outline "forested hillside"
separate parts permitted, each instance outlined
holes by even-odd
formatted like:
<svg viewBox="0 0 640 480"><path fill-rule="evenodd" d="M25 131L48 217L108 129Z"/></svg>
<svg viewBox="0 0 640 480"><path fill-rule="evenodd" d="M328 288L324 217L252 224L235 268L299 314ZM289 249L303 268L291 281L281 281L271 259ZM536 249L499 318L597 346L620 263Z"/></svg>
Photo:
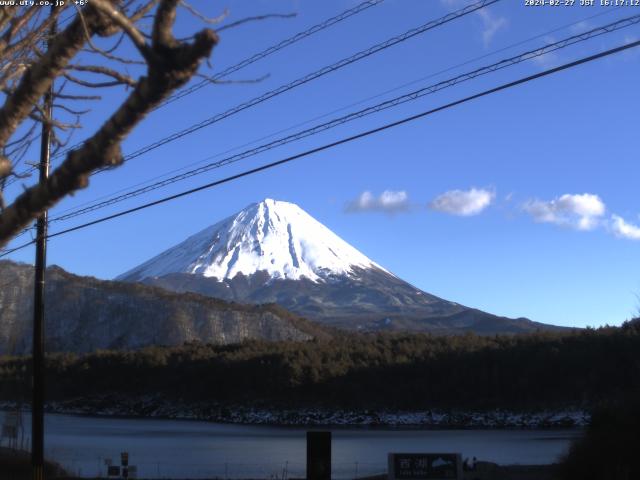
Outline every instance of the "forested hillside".
<svg viewBox="0 0 640 480"><path fill-rule="evenodd" d="M236 345L185 344L179 347L149 347L139 351L102 351L86 355L54 354L47 360L48 398L54 400L109 395L135 397L151 394L182 401L205 401L234 404L302 407L307 406L410 409L415 408L550 408L566 406L586 407L640 390L640 324L635 320L618 328L610 327L562 333L542 333L518 336L450 336L383 334L347 334L331 339L302 342L272 342L250 341ZM30 369L28 357L3 357L0 361L0 398L14 400L27 397Z"/></svg>

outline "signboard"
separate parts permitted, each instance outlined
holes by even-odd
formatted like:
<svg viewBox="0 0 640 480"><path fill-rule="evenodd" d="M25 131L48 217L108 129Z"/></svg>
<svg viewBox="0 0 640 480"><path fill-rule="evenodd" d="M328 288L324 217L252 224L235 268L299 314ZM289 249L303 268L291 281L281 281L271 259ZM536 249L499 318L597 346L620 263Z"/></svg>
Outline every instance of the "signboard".
<svg viewBox="0 0 640 480"><path fill-rule="evenodd" d="M110 477L119 477L120 475L120 467L118 466L108 466L108 468L107 475Z"/></svg>
<svg viewBox="0 0 640 480"><path fill-rule="evenodd" d="M389 476L389 480L440 480L449 479L462 480L462 463L460 454L452 453L390 453L388 458Z"/></svg>

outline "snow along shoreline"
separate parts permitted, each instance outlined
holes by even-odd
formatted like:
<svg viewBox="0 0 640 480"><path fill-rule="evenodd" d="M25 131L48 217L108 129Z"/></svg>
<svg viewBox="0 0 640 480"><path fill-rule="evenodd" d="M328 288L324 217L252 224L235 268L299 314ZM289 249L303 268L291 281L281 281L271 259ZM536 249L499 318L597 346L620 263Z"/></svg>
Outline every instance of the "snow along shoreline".
<svg viewBox="0 0 640 480"><path fill-rule="evenodd" d="M49 402L46 406L47 413L67 414L106 417L146 418L192 420L253 425L278 426L329 426L360 427L409 427L443 429L527 429L584 428L590 421L590 416L586 411L578 409L546 410L523 412L505 410L473 411L456 410L447 412L440 410L410 411L368 410L309 408L273 408L249 406L234 406L203 402L184 404L172 402L149 396L135 399L109 398L75 399L62 402ZM16 402L0 402L0 410L9 410L15 408Z"/></svg>

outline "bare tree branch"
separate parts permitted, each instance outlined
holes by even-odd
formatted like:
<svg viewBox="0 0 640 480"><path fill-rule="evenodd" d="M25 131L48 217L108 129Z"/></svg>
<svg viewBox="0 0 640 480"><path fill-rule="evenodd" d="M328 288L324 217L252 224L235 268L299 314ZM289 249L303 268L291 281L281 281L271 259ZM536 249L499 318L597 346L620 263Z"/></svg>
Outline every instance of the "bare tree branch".
<svg viewBox="0 0 640 480"><path fill-rule="evenodd" d="M0 29L4 29L5 27L11 20L17 11L17 7L13 6L8 8L0 9Z"/></svg>
<svg viewBox="0 0 640 480"><path fill-rule="evenodd" d="M66 100L86 101L91 100L100 100L102 97L98 95L78 95L72 94L74 95L59 93L54 94L54 98Z"/></svg>
<svg viewBox="0 0 640 480"><path fill-rule="evenodd" d="M108 82L93 82L80 79L68 73L64 73L62 76L71 82L78 85L89 88L104 88L125 85L128 83L116 80Z"/></svg>
<svg viewBox="0 0 640 480"><path fill-rule="evenodd" d="M31 119L41 124L49 125L50 127L54 127L63 130L73 129L76 128L81 128L79 123L72 124L49 118L41 107L37 106L33 109L37 110L37 113L33 112L29 115Z"/></svg>
<svg viewBox="0 0 640 480"><path fill-rule="evenodd" d="M173 37L172 29L176 16L176 11L178 0L167 0L160 3L156 12L152 32L152 43L156 52L161 53L165 49L170 49L176 45L178 41Z"/></svg>
<svg viewBox="0 0 640 480"><path fill-rule="evenodd" d="M99 169L119 165L122 161L121 142L146 115L174 91L193 77L202 61L208 58L219 37L212 30L206 29L196 34L193 43L177 42L172 31L179 0L160 0L154 19L151 43L144 46L148 50L146 75L141 77L123 103L99 129L77 149L69 152L64 161L45 182L28 188L0 213L0 247L5 246L9 239L27 226L43 211L53 206L64 197L88 185L89 174ZM91 4L83 10L84 19L77 17L68 28L53 39L51 47L41 59L28 69L19 85L0 111L0 146L4 145L22 119L28 116L39 97L55 77L63 74L71 59L82 47L87 40L85 31L99 33L113 28L114 18L99 7L90 7L106 0L92 0ZM29 105L25 98L35 100ZM50 72L47 76L44 69Z"/></svg>
<svg viewBox="0 0 640 480"><path fill-rule="evenodd" d="M103 50L108 54L112 53L117 50L126 36L127 35L123 32L122 32L116 41L113 46L107 49Z"/></svg>
<svg viewBox="0 0 640 480"><path fill-rule="evenodd" d="M86 41L84 29L95 30L99 29L105 20L89 4L86 8L86 22L78 17L62 32L53 39L49 48L45 55L27 69L13 95L9 96L0 111L0 147L6 144L18 126L29 114L33 107L47 90L55 78L60 75L63 69L78 52Z"/></svg>
<svg viewBox="0 0 640 480"><path fill-rule="evenodd" d="M74 110L67 106L62 104L58 104L54 103L52 108L63 110L70 114L80 116L90 112L91 111L90 109L82 110Z"/></svg>
<svg viewBox="0 0 640 480"><path fill-rule="evenodd" d="M288 14L270 14L257 16L247 17L223 26L215 30L218 32L218 33L228 29L235 28L250 22L263 20L273 18L290 18L298 16L296 13L290 13Z"/></svg>
<svg viewBox="0 0 640 480"><path fill-rule="evenodd" d="M31 126L24 135L10 142L5 145L5 148L9 148L24 141L32 134L35 129L37 125L37 123L33 123Z"/></svg>
<svg viewBox="0 0 640 480"><path fill-rule="evenodd" d="M207 17L200 12L184 0L181 0L181 5L188 11L197 18L208 24L217 24L222 22L228 17L229 13L228 9L225 9L222 14L217 17Z"/></svg>
<svg viewBox="0 0 640 480"><path fill-rule="evenodd" d="M92 0L92 5L106 15L126 33L144 58L148 60L149 50L144 37L134 24L111 3L106 0Z"/></svg>
<svg viewBox="0 0 640 480"><path fill-rule="evenodd" d="M81 72L86 72L103 75L113 78L118 84L123 84L131 86L135 86L137 82L132 78L117 71L103 66L85 65L71 65L66 68L73 70Z"/></svg>
<svg viewBox="0 0 640 480"><path fill-rule="evenodd" d="M12 164L10 159L4 156L0 156L0 178L2 178L6 177L11 173L12 169Z"/></svg>
<svg viewBox="0 0 640 480"><path fill-rule="evenodd" d="M146 62L141 60L135 60L126 58L112 54L109 50L104 50L93 46L89 49L81 50L90 53L98 54L107 59L115 61L119 63L125 64L138 65L146 65Z"/></svg>
<svg viewBox="0 0 640 480"><path fill-rule="evenodd" d="M159 0L151 0L136 10L130 17L130 21L134 23L141 19L153 9L157 5Z"/></svg>

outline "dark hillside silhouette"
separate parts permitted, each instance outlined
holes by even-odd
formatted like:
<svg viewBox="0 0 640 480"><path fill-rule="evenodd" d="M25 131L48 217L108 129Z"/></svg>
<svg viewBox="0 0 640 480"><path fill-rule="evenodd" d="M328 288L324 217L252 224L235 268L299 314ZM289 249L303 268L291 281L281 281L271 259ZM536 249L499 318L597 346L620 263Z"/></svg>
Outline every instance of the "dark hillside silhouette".
<svg viewBox="0 0 640 480"><path fill-rule="evenodd" d="M223 346L194 343L176 347L150 347L137 351L101 351L85 355L55 354L47 358L48 392L50 401L106 396L136 397L153 393L174 400L292 406L419 409L438 408L444 409L549 408L568 406L590 408L605 400L618 399L640 389L640 324L630 322L620 327L609 327L564 333L540 333L516 336L480 336L472 334L450 337L426 335L388 334L343 334L330 339L301 342L271 342L255 341ZM0 362L0 398L16 400L27 391L31 363L24 357L4 357Z"/></svg>

